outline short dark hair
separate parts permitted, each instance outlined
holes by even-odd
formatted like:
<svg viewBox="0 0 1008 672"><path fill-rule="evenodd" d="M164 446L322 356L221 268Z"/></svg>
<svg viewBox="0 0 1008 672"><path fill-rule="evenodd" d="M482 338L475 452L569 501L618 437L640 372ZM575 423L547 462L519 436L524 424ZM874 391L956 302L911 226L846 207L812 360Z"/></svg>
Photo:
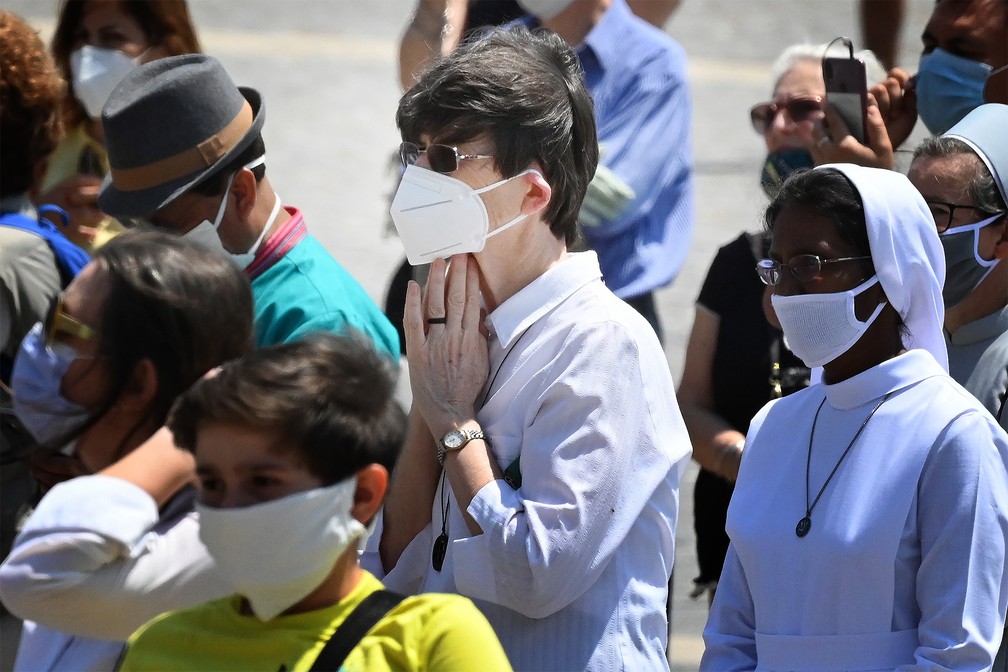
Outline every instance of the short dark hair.
<svg viewBox="0 0 1008 672"><path fill-rule="evenodd" d="M229 178L246 165L265 154L265 147L261 132L248 146L228 162L220 166L191 188L187 192L205 196L213 196L220 195L223 191ZM257 183L261 181L265 175L266 169L265 163L251 169Z"/></svg>
<svg viewBox="0 0 1008 672"><path fill-rule="evenodd" d="M1007 208L996 183L987 166L970 146L959 138L938 136L925 138L914 151L914 160L921 158L935 158L962 157L963 167L971 172L967 179L966 194L978 211L991 215L1002 212Z"/></svg>
<svg viewBox="0 0 1008 672"><path fill-rule="evenodd" d="M871 256L863 203L855 187L843 173L831 168L821 169L801 169L794 172L787 178L765 211L764 220L767 230L772 234L776 219L787 205L798 205L816 214L833 220L842 239L854 246L859 255Z"/></svg>
<svg viewBox="0 0 1008 672"><path fill-rule="evenodd" d="M214 376L202 380L180 397L167 422L178 446L194 452L200 429L210 423L233 424L275 433L287 444L294 445L310 471L328 485L344 480L366 465L378 463L391 473L405 437L405 415L394 399L395 377L393 366L360 334L353 331L340 335L320 331L295 342L264 348L226 365Z"/></svg>
<svg viewBox="0 0 1008 672"><path fill-rule="evenodd" d="M577 217L587 186L598 165L598 149L593 100L587 90L578 58L562 38L547 30L530 31L523 26L507 29L493 29L473 35L448 56L433 65L400 100L396 120L404 140L415 142L424 134L444 143L463 143L484 135L492 141L495 167L504 177L512 177L538 161L554 194L543 215L554 235L571 245L577 237Z"/></svg>
<svg viewBox="0 0 1008 672"><path fill-rule="evenodd" d="M250 351L254 346L253 308L251 290L246 276L229 260L176 236L154 231L129 231L118 236L97 250L92 262L104 270L107 277L107 291L99 324L93 326L99 335L97 354L109 369L111 383L97 410L83 427L62 440L62 444L89 428L111 408L127 385L137 363L146 359L151 361L158 375L158 390L139 427L157 428L163 425L176 398L210 369Z"/></svg>
<svg viewBox="0 0 1008 672"><path fill-rule="evenodd" d="M180 55L200 52L200 44L185 0L118 0L120 9L139 23L149 44L161 46L168 56ZM52 40L52 51L57 66L67 81L72 81L70 59L82 21L87 0L64 0L59 10L57 23ZM64 102L64 122L70 129L88 120L88 114L68 86Z"/></svg>
<svg viewBox="0 0 1008 672"><path fill-rule="evenodd" d="M63 129L60 119L60 104L65 87L36 32L20 16L3 10L0 14L0 135L3 139L3 150L0 154L0 191L4 197L26 192L33 182L35 166L52 152L61 138Z"/></svg>

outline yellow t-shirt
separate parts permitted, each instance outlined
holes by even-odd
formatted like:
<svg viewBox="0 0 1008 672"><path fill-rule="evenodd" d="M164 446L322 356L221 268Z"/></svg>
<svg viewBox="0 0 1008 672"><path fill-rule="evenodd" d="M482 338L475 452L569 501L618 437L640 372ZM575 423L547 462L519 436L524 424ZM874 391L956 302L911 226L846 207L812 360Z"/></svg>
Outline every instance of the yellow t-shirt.
<svg viewBox="0 0 1008 672"><path fill-rule="evenodd" d="M109 169L107 153L103 145L89 136L81 125L67 133L50 156L45 174L40 187L40 193L45 193L68 178L84 171L85 156L89 165L87 171L99 177L105 176ZM106 216L97 227L97 232L93 241L88 241L71 234L69 238L88 252L92 253L107 242L124 231L124 227L116 219Z"/></svg>
<svg viewBox="0 0 1008 672"><path fill-rule="evenodd" d="M277 617L267 622L239 613L241 597L235 596L159 616L137 631L130 639L120 671L128 672L153 670L307 672L332 634L358 604L383 585L373 576L365 571L361 581L343 601L330 607L310 612ZM488 621L469 599L456 595L426 594L406 598L375 625L347 657L341 669L347 672L372 672L392 670L508 671L512 669Z"/></svg>

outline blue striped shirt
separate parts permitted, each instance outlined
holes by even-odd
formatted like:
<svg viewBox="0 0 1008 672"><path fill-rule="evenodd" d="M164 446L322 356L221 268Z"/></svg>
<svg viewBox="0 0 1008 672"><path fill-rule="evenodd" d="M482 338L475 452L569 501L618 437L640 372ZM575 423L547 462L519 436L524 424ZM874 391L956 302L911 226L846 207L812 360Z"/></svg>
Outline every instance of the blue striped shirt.
<svg viewBox="0 0 1008 672"><path fill-rule="evenodd" d="M577 48L586 83L594 99L599 140L605 151L600 161L634 189L636 197L618 218L583 230L588 243L597 252L606 285L620 298L634 298L670 283L676 277L687 253L692 237L694 214L691 120L691 99L687 84L685 51L671 37L633 14L623 0L616 0ZM534 17L524 17L529 26L537 25Z"/></svg>

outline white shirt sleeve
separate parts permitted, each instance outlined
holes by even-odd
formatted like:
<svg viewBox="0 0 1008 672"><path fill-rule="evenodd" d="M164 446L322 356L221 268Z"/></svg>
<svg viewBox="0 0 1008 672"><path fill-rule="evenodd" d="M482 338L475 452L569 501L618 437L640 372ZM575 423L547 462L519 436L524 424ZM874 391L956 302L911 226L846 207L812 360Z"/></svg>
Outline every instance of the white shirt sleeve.
<svg viewBox="0 0 1008 672"><path fill-rule="evenodd" d="M660 486L675 491L682 470L672 466L689 460L689 444L669 381L645 371L635 341L618 325L611 323L575 335L560 347L535 407L522 410L530 420L521 437L522 485L517 491L503 481L488 482L475 496L467 510L485 532L479 536L453 541L454 578L460 594L497 603L531 618L547 617L568 605L594 584ZM604 343L605 357L598 357Z"/></svg>
<svg viewBox="0 0 1008 672"><path fill-rule="evenodd" d="M15 542L14 547L0 569L0 596L6 606L19 617L76 635L123 641L150 618L166 611L203 602L232 592L217 571L198 537L198 524L192 512L161 533L150 530L159 521L155 501L143 490L121 479L97 475L77 478L56 486L44 497Z"/></svg>
<svg viewBox="0 0 1008 672"><path fill-rule="evenodd" d="M757 662L755 638L755 616L753 603L744 571L733 548L730 544L703 636L705 643L705 649L699 669L714 672L729 672L755 669Z"/></svg>
<svg viewBox="0 0 1008 672"><path fill-rule="evenodd" d="M977 411L960 416L949 425L925 464L920 483L917 517L920 541L920 565L916 579L916 601L920 611L919 637L920 645L916 652L917 664L899 670L935 669L962 670L989 669L1003 631L1008 583L1005 541L1008 536L1008 436L997 430L993 421Z"/></svg>

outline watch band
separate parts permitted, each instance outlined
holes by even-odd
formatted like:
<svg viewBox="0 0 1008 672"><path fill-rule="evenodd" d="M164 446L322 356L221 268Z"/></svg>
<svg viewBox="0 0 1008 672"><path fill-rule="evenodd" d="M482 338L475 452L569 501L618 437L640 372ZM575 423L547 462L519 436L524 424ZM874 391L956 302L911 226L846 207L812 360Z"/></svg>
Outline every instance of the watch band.
<svg viewBox="0 0 1008 672"><path fill-rule="evenodd" d="M438 441L437 452L437 457L439 464L443 466L446 453L450 451L462 450L470 441L478 439L486 441L486 437L481 430L453 429L448 432Z"/></svg>

